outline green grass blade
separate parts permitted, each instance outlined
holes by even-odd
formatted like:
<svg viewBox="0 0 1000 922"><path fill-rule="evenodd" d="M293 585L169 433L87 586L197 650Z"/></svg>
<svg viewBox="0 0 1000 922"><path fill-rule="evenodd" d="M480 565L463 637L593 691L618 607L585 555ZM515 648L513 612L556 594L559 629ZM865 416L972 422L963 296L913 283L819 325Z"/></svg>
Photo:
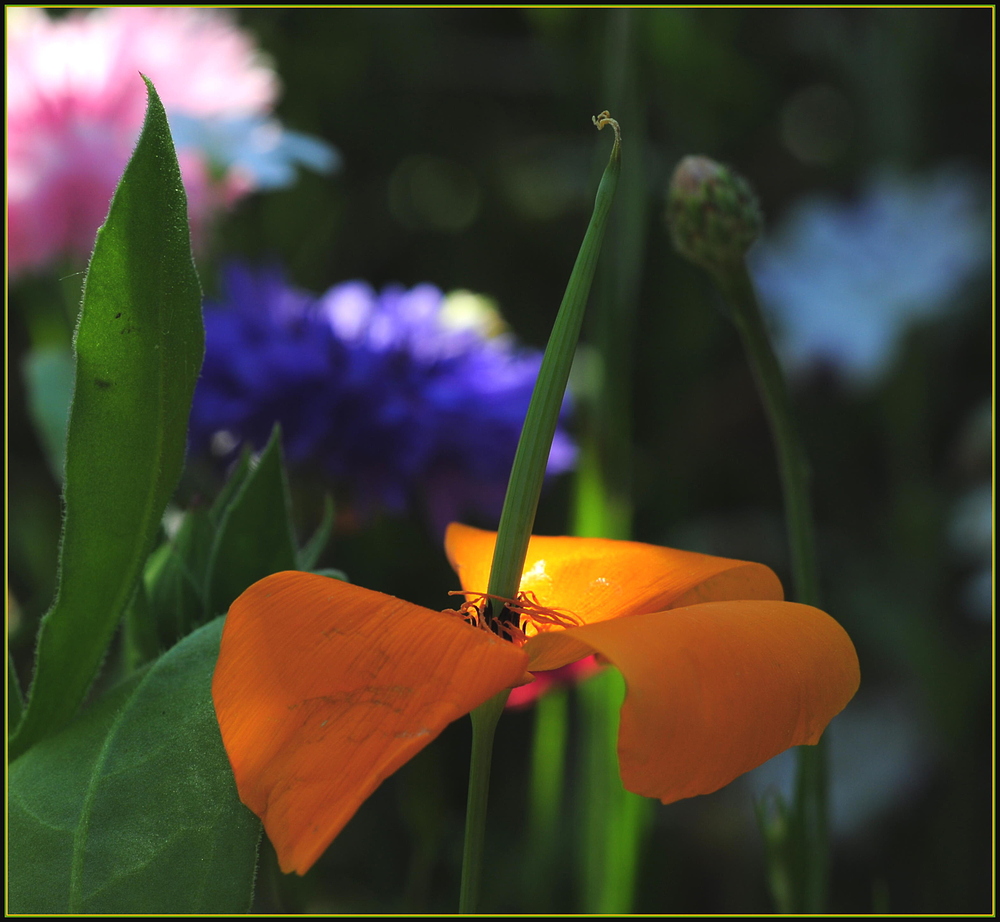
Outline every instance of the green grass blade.
<svg viewBox="0 0 1000 922"><path fill-rule="evenodd" d="M488 592L506 598L514 598L517 592L545 473L546 466L574 355L621 168L619 136L614 122L616 133L614 147L598 188L593 213L554 324L532 396L515 457L499 525Z"/></svg>

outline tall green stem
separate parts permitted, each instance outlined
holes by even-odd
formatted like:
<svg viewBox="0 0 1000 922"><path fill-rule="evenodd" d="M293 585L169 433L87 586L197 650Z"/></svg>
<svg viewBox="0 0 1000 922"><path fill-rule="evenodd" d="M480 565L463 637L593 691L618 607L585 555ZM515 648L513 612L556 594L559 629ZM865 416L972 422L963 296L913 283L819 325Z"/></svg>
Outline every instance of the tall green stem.
<svg viewBox="0 0 1000 922"><path fill-rule="evenodd" d="M809 489L810 471L795 423L792 407L782 370L774 353L743 258L718 265L713 275L727 300L747 354L770 425L781 475L795 599L817 607L820 603L813 520ZM784 866L775 872L790 885L776 892L782 912L823 912L828 891L828 851L826 761L825 746L822 740L817 746L798 747L795 801L788 822L788 838L777 840L771 859Z"/></svg>
<svg viewBox="0 0 1000 922"><path fill-rule="evenodd" d="M593 214L572 271L545 352L517 448L500 521L489 582L489 594L507 599L516 598L553 438L555 432L587 302L620 171L620 140L618 124L605 112L593 120L598 129L610 124L616 133L613 149L597 192ZM473 730L473 752L470 768L469 795L460 902L461 913L476 912L481 876L490 762L495 728L508 693L502 693L472 712ZM502 618L504 611L502 602L493 602L492 618Z"/></svg>
<svg viewBox="0 0 1000 922"><path fill-rule="evenodd" d="M668 208L672 236L679 253L709 270L723 293L743 343L768 418L779 463L794 584L794 596L800 603L820 605L813 521L809 493L809 469L796 426L785 379L770 342L745 261L745 253L760 233L763 221L755 196L746 181L728 168L704 156L688 156L679 163L671 181ZM799 746L795 801L789 811L779 799L776 816L770 818L759 808L769 858L772 892L780 910L786 913L823 912L828 886L825 750L822 742L816 746Z"/></svg>
<svg viewBox="0 0 1000 922"><path fill-rule="evenodd" d="M766 411L779 463L792 568L794 592L797 601L814 606L819 605L819 594L813 520L810 497L810 470L794 419L794 415L783 373L771 345L745 263L741 259L716 275L717 280L732 309L732 317L738 329Z"/></svg>
<svg viewBox="0 0 1000 922"><path fill-rule="evenodd" d="M459 905L459 913L474 913L478 904L484 851L486 817L494 736L496 727L510 691L505 690L475 710L471 714L473 733L467 801L466 823Z"/></svg>

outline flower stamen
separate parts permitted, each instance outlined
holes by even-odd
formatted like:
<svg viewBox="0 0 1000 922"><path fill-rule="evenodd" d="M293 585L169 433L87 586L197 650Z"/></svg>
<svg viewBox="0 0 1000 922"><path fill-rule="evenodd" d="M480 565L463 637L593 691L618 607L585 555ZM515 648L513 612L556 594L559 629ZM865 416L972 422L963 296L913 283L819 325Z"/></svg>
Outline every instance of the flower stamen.
<svg viewBox="0 0 1000 922"><path fill-rule="evenodd" d="M520 591L515 599L484 592L467 592L463 590L451 590L448 595L466 595L466 600L457 610L447 609L442 613L458 615L472 626L493 632L517 644L523 644L527 638L526 630L530 627L533 635L552 628L564 629L581 625L581 620L571 612L542 605L532 591ZM504 609L517 616L516 622L492 616L489 611L488 601L502 601Z"/></svg>
<svg viewBox="0 0 1000 922"><path fill-rule="evenodd" d="M556 627L564 629L582 625L581 619L570 611L541 605L533 592L527 591L520 591L514 604L508 603L507 607L520 615L537 630L543 625L549 627Z"/></svg>

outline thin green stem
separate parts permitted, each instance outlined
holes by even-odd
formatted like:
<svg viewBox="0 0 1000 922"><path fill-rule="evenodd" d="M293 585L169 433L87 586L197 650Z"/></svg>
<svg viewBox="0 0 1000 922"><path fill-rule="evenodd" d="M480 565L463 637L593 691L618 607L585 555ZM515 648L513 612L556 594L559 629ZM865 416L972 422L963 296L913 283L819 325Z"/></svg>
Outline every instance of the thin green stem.
<svg viewBox="0 0 1000 922"><path fill-rule="evenodd" d="M482 876L486 818L493 744L496 727L510 691L505 690L492 698L471 713L473 735L467 803L466 823L459 905L459 912L464 914L476 912Z"/></svg>
<svg viewBox="0 0 1000 922"><path fill-rule="evenodd" d="M794 591L796 601L815 606L819 604L819 594L813 520L810 497L810 471L794 419L792 407L782 370L774 353L745 264L742 260L716 275L718 282L729 302L767 414L778 459L784 500L786 524L789 540Z"/></svg>
<svg viewBox="0 0 1000 922"><path fill-rule="evenodd" d="M500 521L487 592L506 599L516 598L550 451L559 416L583 318L620 171L620 136L618 124L606 111L593 119L598 129L611 124L615 134L614 147L597 192L593 213L571 275L545 352L517 448ZM506 691L473 711L473 752L470 767L469 798L459 911L464 913L476 911L481 875L490 764L495 727L507 696ZM504 611L502 602L493 602L493 617L501 618Z"/></svg>
<svg viewBox="0 0 1000 922"><path fill-rule="evenodd" d="M781 478L796 600L817 607L820 603L819 583L809 485L810 475L807 459L799 436L784 376L773 350L745 262L741 259L716 269L715 278L730 305L767 414L778 459ZM828 850L826 768L825 746L822 740L817 746L802 746L797 749L798 766L795 797L787 828L788 841L771 850L772 860L789 864L779 876L791 882L791 887L783 889L781 912L823 912L828 890Z"/></svg>
<svg viewBox="0 0 1000 922"><path fill-rule="evenodd" d="M797 857L800 884L797 902L803 913L824 913L828 892L829 862L827 796L827 759L825 737L816 746L802 746L797 749L797 769L794 810L792 816L796 835L802 847Z"/></svg>

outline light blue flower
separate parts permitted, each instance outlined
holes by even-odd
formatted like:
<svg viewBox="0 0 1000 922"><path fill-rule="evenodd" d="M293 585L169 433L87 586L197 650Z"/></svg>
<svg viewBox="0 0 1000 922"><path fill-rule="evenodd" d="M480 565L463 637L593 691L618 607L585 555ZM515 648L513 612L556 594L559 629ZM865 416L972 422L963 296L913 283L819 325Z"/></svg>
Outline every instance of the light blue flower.
<svg viewBox="0 0 1000 922"><path fill-rule="evenodd" d="M295 183L298 168L306 167L320 173L328 173L340 168L340 156L337 150L322 140L305 134L285 129L277 119L257 115L206 118L171 112L169 122L175 145L179 148L190 147L199 150L221 171L236 170L242 173L254 189L266 191L284 188Z"/></svg>
<svg viewBox="0 0 1000 922"><path fill-rule="evenodd" d="M926 177L910 179L888 172L872 177L859 200L844 203L822 195L801 200L777 232L759 243L749 254L750 267L764 307L775 323L779 352L791 371L817 360L830 362L856 384L872 384L892 362L899 339L911 323L937 316L948 308L966 283L989 265L991 250L988 199L968 174L946 168Z"/></svg>

